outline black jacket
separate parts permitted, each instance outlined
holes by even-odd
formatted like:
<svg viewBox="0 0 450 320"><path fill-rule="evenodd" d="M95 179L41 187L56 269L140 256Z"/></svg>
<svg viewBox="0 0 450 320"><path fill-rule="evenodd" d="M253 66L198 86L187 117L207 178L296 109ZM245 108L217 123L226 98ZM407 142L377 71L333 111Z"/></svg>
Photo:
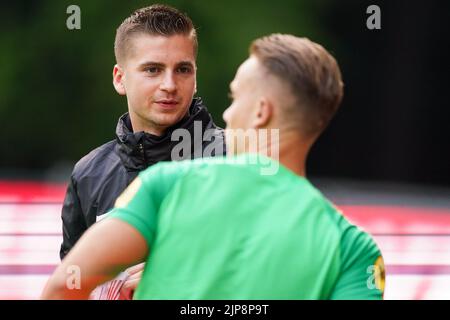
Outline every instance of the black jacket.
<svg viewBox="0 0 450 320"><path fill-rule="evenodd" d="M200 98L195 98L186 117L177 124L167 130L163 136L157 136L142 132L133 133L128 113L120 117L116 129L117 138L95 149L78 161L73 170L64 201L62 210L63 240L60 251L61 260L67 254L86 230L97 221L97 217L111 210L116 199L137 175L141 171L160 161L172 161L171 150L181 141L171 141L172 133L177 129L182 128L188 130L191 136L190 143L192 152L180 153L185 159L201 157L204 151L213 149L211 156L219 156L225 154L224 134L223 129L217 128Z"/></svg>

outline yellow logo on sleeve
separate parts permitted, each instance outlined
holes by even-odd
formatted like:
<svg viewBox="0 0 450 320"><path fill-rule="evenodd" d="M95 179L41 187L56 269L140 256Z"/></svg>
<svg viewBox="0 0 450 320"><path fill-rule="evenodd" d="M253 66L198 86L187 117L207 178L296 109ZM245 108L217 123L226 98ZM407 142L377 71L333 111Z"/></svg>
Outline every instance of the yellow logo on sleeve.
<svg viewBox="0 0 450 320"><path fill-rule="evenodd" d="M384 297L385 283L385 270L384 261L381 255L376 260L374 264L369 266L367 269L367 273L371 274L370 275L367 281L367 287L372 290L373 289L379 289Z"/></svg>
<svg viewBox="0 0 450 320"><path fill-rule="evenodd" d="M118 208L122 208L128 205L130 201L131 201L138 191L142 184L142 181L138 176L123 192L117 199L115 203L115 207Z"/></svg>
<svg viewBox="0 0 450 320"><path fill-rule="evenodd" d="M376 261L375 264L375 271L374 269L375 277L375 284L378 290L379 289L384 295L385 283L385 268L384 261L382 257L383 256L379 256Z"/></svg>

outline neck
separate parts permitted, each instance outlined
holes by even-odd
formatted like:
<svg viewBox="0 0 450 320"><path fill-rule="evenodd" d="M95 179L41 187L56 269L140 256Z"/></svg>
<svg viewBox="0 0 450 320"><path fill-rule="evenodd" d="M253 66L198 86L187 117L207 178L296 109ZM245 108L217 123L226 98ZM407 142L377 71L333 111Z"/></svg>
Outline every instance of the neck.
<svg viewBox="0 0 450 320"><path fill-rule="evenodd" d="M292 143L280 144L280 158L279 162L284 166L298 175L304 177L306 176L306 162L307 156L309 152L309 146L301 145L302 141L296 141L293 139Z"/></svg>
<svg viewBox="0 0 450 320"><path fill-rule="evenodd" d="M311 146L311 142L303 140L297 133L289 132L284 132L280 130L279 137L274 138L272 135L267 142L267 147L261 148L258 149L258 153L263 155L268 156L277 161L296 174L303 177L306 177L306 160Z"/></svg>
<svg viewBox="0 0 450 320"><path fill-rule="evenodd" d="M143 131L147 133L151 134L155 136L162 136L167 128L168 127L155 127L141 126L137 125L136 128L133 124L133 132L139 132Z"/></svg>

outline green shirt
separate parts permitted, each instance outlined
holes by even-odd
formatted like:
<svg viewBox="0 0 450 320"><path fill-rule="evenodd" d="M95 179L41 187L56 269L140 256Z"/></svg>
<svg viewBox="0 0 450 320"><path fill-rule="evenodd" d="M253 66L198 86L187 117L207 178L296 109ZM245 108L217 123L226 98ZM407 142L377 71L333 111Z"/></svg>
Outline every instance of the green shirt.
<svg viewBox="0 0 450 320"><path fill-rule="evenodd" d="M348 222L324 196L303 177L298 176L274 160L261 157L265 164L243 164L247 156L239 156L231 158L214 158L189 161L160 163L142 172L117 201L110 217L120 219L135 227L146 240L149 247L149 254L143 276L135 294L135 299L381 299L384 282L383 263L379 249L369 235ZM262 170L268 163L279 166L277 173L272 175L261 174Z"/></svg>

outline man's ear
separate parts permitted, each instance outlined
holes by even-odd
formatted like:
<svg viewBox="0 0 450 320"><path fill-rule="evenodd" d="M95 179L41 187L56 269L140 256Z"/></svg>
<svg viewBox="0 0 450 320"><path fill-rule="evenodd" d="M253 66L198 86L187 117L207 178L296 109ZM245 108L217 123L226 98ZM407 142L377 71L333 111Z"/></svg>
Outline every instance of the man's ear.
<svg viewBox="0 0 450 320"><path fill-rule="evenodd" d="M268 99L266 97L262 97L259 101L253 121L253 127L256 128L263 128L267 126L271 120L273 116L274 107L272 102Z"/></svg>
<svg viewBox="0 0 450 320"><path fill-rule="evenodd" d="M118 64L115 64L113 70L113 85L115 89L119 95L126 95L126 90L124 85L123 80L124 75L123 70Z"/></svg>

